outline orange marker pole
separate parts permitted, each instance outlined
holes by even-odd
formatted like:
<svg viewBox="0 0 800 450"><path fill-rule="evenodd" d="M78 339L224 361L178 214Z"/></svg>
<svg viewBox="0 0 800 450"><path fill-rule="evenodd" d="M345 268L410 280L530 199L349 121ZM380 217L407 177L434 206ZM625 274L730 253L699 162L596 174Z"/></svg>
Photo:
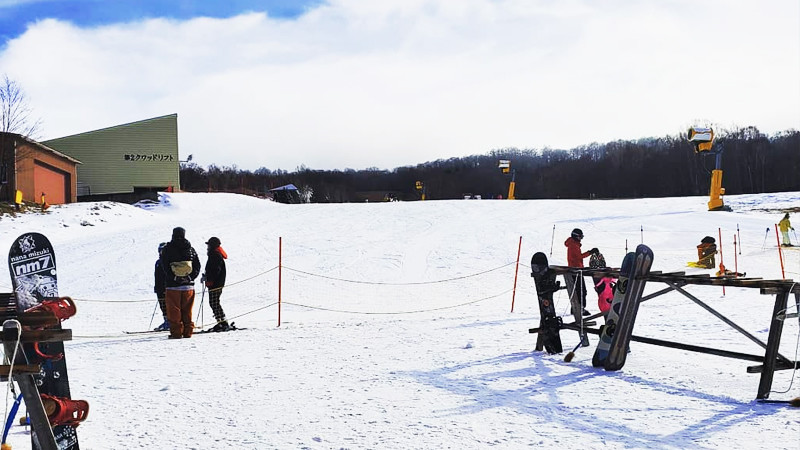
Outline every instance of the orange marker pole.
<svg viewBox="0 0 800 450"><path fill-rule="evenodd" d="M279 237L279 252L278 275L278 322L277 326L280 327L281 323L281 302L282 280L282 237Z"/></svg>
<svg viewBox="0 0 800 450"><path fill-rule="evenodd" d="M514 283L512 293L512 300L511 311L513 314L514 308L516 290L518 275L519 263L521 252L522 236L520 236L519 240L518 253L516 263Z"/></svg>
<svg viewBox="0 0 800 450"><path fill-rule="evenodd" d="M722 245L721 228L718 228L719 244L720 264L720 268L724 267L723 256ZM723 284L722 288L723 292L723 297L725 294L725 287ZM724 276L724 271L723 274Z"/></svg>
<svg viewBox="0 0 800 450"><path fill-rule="evenodd" d="M782 274L782 278L785 279L784 264L784 263L782 255L782 249L780 239L778 233L778 226L779 225L775 224L776 237L777 245L781 267Z"/></svg>

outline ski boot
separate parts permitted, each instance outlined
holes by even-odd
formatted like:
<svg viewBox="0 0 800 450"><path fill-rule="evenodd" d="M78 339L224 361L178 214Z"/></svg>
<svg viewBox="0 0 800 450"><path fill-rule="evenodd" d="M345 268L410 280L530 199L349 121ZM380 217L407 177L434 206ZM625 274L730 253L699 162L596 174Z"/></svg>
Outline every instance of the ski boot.
<svg viewBox="0 0 800 450"><path fill-rule="evenodd" d="M231 328L227 321L223 320L219 322L212 328L212 331L217 332L222 332L229 331Z"/></svg>
<svg viewBox="0 0 800 450"><path fill-rule="evenodd" d="M160 325L158 327L154 328L154 331L168 331L170 330L170 326L168 320L164 318L164 322Z"/></svg>
<svg viewBox="0 0 800 450"><path fill-rule="evenodd" d="M81 400L72 400L67 398L54 396L46 394L41 394L42 403L51 425L68 425L76 427L88 417L89 406L88 402Z"/></svg>

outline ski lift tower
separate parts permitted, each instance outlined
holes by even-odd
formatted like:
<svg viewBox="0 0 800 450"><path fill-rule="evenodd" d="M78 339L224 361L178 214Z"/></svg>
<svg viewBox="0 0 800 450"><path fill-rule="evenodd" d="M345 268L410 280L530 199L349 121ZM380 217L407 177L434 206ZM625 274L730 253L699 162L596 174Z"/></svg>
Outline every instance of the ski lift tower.
<svg viewBox="0 0 800 450"><path fill-rule="evenodd" d="M511 180L508 193L507 199L515 199L514 193L515 189L515 170L511 169L511 160L500 160L498 166L502 171L502 173L506 174L511 173Z"/></svg>
<svg viewBox="0 0 800 450"><path fill-rule="evenodd" d="M725 193L725 189L721 186L722 178L722 147L718 146L716 150L712 150L715 135L712 128L693 127L688 130L688 139L694 146L696 153L703 153L707 152L715 155L715 168L712 173L708 205L708 210L713 211L726 210L722 198Z"/></svg>

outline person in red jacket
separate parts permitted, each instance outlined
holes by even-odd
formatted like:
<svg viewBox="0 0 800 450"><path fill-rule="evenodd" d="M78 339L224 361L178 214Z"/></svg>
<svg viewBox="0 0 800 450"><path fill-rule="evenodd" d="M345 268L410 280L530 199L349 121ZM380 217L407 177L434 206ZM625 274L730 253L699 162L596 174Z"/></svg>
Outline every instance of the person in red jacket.
<svg viewBox="0 0 800 450"><path fill-rule="evenodd" d="M584 236L582 230L575 228L572 232L570 237L566 240L564 244L567 248L567 266L575 268L584 268L583 259L599 251L596 247L586 252L581 252L581 242ZM582 314L585 316L591 315L586 309L586 296L587 292L584 279L580 276L567 273L565 276L570 277L576 294L580 296L580 303L583 309Z"/></svg>

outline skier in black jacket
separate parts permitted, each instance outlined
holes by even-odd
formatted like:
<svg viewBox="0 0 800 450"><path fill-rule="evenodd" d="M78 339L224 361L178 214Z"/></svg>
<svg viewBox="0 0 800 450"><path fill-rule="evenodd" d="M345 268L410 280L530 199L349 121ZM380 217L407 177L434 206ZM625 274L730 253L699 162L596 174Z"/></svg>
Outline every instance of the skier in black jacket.
<svg viewBox="0 0 800 450"><path fill-rule="evenodd" d="M211 237L206 243L208 247L207 250L208 259L206 265L206 271L203 278L209 293L209 303L212 309L217 324L213 327L212 331L228 331L230 328L220 303L220 299L225 282L226 276L226 266L225 261L227 254L221 246L221 242L219 238L215 237Z"/></svg>
<svg viewBox="0 0 800 450"><path fill-rule="evenodd" d="M170 328L170 339L182 338L191 338L194 327L192 319L192 309L195 297L194 282L201 270L201 265L197 253L185 237L185 230L180 227L173 228L172 240L163 248L160 259L165 275L165 281L166 289L165 296L167 312Z"/></svg>
<svg viewBox="0 0 800 450"><path fill-rule="evenodd" d="M159 259L156 260L154 270L154 292L157 296L159 305L163 318L163 323L154 329L156 331L165 331L169 330L169 322L167 316L166 309L165 292L166 288L165 281L166 275L163 269L160 258L162 250L168 244L165 242L161 242L158 247Z"/></svg>

